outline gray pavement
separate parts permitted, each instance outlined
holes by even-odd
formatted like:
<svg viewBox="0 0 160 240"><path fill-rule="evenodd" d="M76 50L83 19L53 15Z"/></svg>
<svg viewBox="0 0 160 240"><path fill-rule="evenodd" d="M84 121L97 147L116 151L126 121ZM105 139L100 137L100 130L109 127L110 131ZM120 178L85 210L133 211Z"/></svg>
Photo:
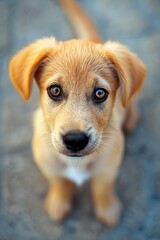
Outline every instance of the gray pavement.
<svg viewBox="0 0 160 240"><path fill-rule="evenodd" d="M75 211L63 224L55 224L49 220L43 208L43 202L47 187L47 183L35 165L33 159L30 146L32 133L32 114L37 105L38 94L35 86L32 97L28 103L24 103L16 93L10 83L7 71L9 58L16 51L30 42L38 38L52 35L61 40L73 38L74 34L70 26L56 0L0 0L0 106L1 110L0 119L0 222L0 240L98 240L160 240L160 234L160 0L96 0L92 1L86 0L79 1L95 24L104 40L110 39L119 41L129 46L132 50L136 51L146 64L148 68L148 76L140 98L141 120L136 130L130 135L126 137L126 147L125 156L117 182L117 191L124 206L124 210L120 222L114 229L110 229L98 222L94 217L88 191L88 183L81 189L75 203Z"/></svg>

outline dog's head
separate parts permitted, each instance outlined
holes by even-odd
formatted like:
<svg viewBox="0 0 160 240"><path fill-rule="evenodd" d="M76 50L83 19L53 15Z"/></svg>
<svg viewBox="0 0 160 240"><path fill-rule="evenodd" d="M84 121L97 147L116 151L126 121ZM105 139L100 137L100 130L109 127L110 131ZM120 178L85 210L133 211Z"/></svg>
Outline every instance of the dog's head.
<svg viewBox="0 0 160 240"><path fill-rule="evenodd" d="M125 47L120 44L112 42L108 42L104 44L98 44L87 41L79 40L73 40L65 42L58 42L52 38L44 38L33 43L16 54L12 59L10 63L10 77L15 87L22 97L26 100L30 97L33 79L35 78L40 90L40 96L41 104L46 122L49 127L51 134L52 143L54 147L58 152L68 156L76 157L85 156L95 152L98 147L102 144L104 132L112 112L113 107L117 90L120 89L122 104L125 108L131 98L142 86L146 73L146 69L143 63L132 53Z"/></svg>

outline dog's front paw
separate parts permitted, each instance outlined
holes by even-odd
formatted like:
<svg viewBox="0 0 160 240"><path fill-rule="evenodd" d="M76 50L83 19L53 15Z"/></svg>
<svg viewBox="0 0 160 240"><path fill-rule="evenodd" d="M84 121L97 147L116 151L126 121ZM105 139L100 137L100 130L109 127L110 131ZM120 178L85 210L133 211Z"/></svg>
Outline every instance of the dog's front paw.
<svg viewBox="0 0 160 240"><path fill-rule="evenodd" d="M100 206L95 206L95 212L96 216L99 220L105 224L106 224L111 227L117 224L119 220L121 211L122 210L122 206L118 199L115 197L110 204L106 204L105 206L98 205Z"/></svg>
<svg viewBox="0 0 160 240"><path fill-rule="evenodd" d="M50 218L55 221L61 221L67 216L68 216L72 209L72 204L69 200L64 198L64 196L57 196L57 195L53 193L54 194L48 194L45 201L45 208Z"/></svg>

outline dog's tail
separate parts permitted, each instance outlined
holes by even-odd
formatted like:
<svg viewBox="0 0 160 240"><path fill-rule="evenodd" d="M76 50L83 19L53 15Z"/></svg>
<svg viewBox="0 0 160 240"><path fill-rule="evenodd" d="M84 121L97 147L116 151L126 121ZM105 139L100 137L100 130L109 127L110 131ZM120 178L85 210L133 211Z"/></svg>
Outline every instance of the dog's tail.
<svg viewBox="0 0 160 240"><path fill-rule="evenodd" d="M101 42L101 40L95 28L87 16L78 4L73 0L60 0L60 2L63 7L66 11L67 15L71 22L79 38L86 39L95 42Z"/></svg>

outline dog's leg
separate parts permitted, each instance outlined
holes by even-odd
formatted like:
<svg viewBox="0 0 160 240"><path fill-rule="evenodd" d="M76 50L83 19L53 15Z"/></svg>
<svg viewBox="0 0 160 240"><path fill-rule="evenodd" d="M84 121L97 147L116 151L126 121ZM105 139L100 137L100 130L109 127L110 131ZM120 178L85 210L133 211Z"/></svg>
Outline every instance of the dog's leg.
<svg viewBox="0 0 160 240"><path fill-rule="evenodd" d="M45 157L43 158L42 159L43 155L42 153L41 157L37 150L37 148L34 148L34 152L35 160L42 172L46 178L49 184L49 189L45 202L45 208L47 212L51 219L58 221L62 220L71 212L72 208L72 201L74 196L75 188L75 184L70 181L60 176L56 176L50 172L51 170L50 171L51 166L47 165L47 161L44 161Z"/></svg>
<svg viewBox="0 0 160 240"><path fill-rule="evenodd" d="M135 127L139 119L139 113L138 108L136 102L132 101L128 107L126 111L126 114L123 127L126 132L131 132Z"/></svg>
<svg viewBox="0 0 160 240"><path fill-rule="evenodd" d="M121 210L121 204L118 199L114 191L114 181L107 180L105 175L98 175L92 179L92 191L94 207L96 217L104 223L108 225L108 226L112 226L116 224L118 221L120 216Z"/></svg>
<svg viewBox="0 0 160 240"><path fill-rule="evenodd" d="M62 177L61 177L56 176L49 180L49 190L47 196L46 195L45 207L51 219L58 221L60 221L62 220L71 212L72 208L72 204L74 195L75 187L74 183Z"/></svg>

